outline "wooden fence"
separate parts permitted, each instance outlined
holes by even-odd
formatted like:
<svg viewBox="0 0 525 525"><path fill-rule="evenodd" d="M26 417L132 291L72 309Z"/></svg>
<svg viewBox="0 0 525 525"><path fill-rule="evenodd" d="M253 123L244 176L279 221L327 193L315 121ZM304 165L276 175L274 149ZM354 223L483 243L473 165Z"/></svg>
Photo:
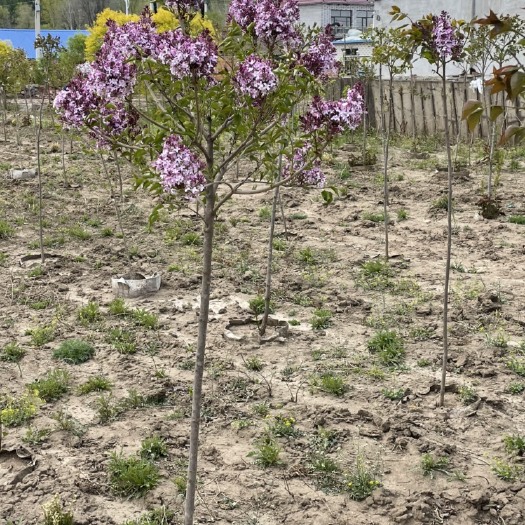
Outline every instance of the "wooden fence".
<svg viewBox="0 0 525 525"><path fill-rule="evenodd" d="M395 132L415 136L440 134L444 132L444 117L441 80L394 80L392 92L389 92L388 81L383 82L384 109L388 112L388 102L390 97L392 104L392 122L391 129ZM451 80L446 83L449 128L453 137L467 138L469 135L465 121L461 121L462 109L465 101L471 99L483 100L487 96L471 89L469 85L470 80ZM368 83L365 88L369 125L374 128L381 127L380 99L381 93L378 79ZM342 97L346 86L354 84L355 80L350 78L341 78L327 88L327 98L334 100ZM517 124L522 120L522 106L506 103L506 125ZM485 116L475 132L475 137L488 137L488 131L487 120ZM502 103L503 95L501 95L498 103Z"/></svg>

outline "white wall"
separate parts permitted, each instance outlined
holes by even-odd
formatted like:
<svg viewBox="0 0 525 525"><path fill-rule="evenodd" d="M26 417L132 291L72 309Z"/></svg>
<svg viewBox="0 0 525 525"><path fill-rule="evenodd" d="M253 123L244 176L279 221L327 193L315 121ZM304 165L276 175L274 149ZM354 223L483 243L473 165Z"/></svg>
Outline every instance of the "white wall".
<svg viewBox="0 0 525 525"><path fill-rule="evenodd" d="M321 26L323 25L323 4L316 4L312 5L300 5L300 23L304 23L308 27L313 27L314 25Z"/></svg>
<svg viewBox="0 0 525 525"><path fill-rule="evenodd" d="M380 19L375 22L379 26L391 25L391 16L388 14L393 5L397 5L401 10L409 15L413 19L417 19L431 12L437 14L444 10L448 12L452 18L461 19L468 21L475 17L481 17L488 14L491 8L495 13L512 14L525 14L523 0L440 0L437 5L433 5L427 2L423 2L419 0L375 0L374 6L376 13L376 19L378 15Z"/></svg>

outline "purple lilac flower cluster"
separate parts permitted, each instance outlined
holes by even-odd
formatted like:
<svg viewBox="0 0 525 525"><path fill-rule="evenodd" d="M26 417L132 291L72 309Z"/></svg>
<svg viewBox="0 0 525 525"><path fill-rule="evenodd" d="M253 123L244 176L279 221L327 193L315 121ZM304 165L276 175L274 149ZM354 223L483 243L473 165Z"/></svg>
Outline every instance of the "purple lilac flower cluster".
<svg viewBox="0 0 525 525"><path fill-rule="evenodd" d="M184 34L181 29L174 29L166 32L162 34L159 42L158 49L154 57L164 64L170 66L170 71L174 78L179 79L194 75L198 78L210 78L216 67L218 58L216 45L211 38L209 32L204 32L196 38L193 38Z"/></svg>
<svg viewBox="0 0 525 525"><path fill-rule="evenodd" d="M320 168L320 162L317 158L313 160L309 169L305 169L308 162L308 155L312 148L312 144L308 142L304 145L296 150L293 157L293 162L287 161L285 164L283 171L285 177L295 175L296 180L299 185L312 185L320 188L324 187L326 181L326 177Z"/></svg>
<svg viewBox="0 0 525 525"><path fill-rule="evenodd" d="M286 42L295 40L298 36L294 26L299 21L299 10L297 0L233 0L230 4L228 15L229 20L233 20L245 30L251 22L255 22L255 35L267 43L272 43L276 41Z"/></svg>
<svg viewBox="0 0 525 525"><path fill-rule="evenodd" d="M205 188L206 180L202 172L205 166L203 162L188 148L184 145L180 137L176 135L172 135L167 137L164 143L163 150L153 165L157 172L160 174L162 187L167 193L175 193L179 191L184 191L187 198L193 199Z"/></svg>
<svg viewBox="0 0 525 525"><path fill-rule="evenodd" d="M336 74L339 70L340 64L336 59L336 50L331 40L329 35L325 33L320 33L315 39L307 51L300 58L299 63L305 67L311 74L324 80L331 75Z"/></svg>
<svg viewBox="0 0 525 525"><path fill-rule="evenodd" d="M272 66L271 62L254 54L246 58L244 62L240 64L239 69L234 78L235 86L237 92L250 97L258 103L277 87L277 79L272 70Z"/></svg>
<svg viewBox="0 0 525 525"><path fill-rule="evenodd" d="M301 121L303 129L308 132L312 132L322 129L327 129L328 133L332 135L343 132L347 129L356 129L361 123L364 112L364 104L363 89L360 84L356 84L353 88L348 91L347 97L338 101L326 101L317 96L313 100L306 114L301 117Z"/></svg>
<svg viewBox="0 0 525 525"><path fill-rule="evenodd" d="M254 0L232 0L229 7L228 16L228 21L235 21L244 31L254 21L256 12Z"/></svg>
<svg viewBox="0 0 525 525"><path fill-rule="evenodd" d="M463 48L463 41L457 36L456 32L452 26L450 15L447 12L443 11L439 16L433 16L432 41L431 46L440 58L444 60L452 58L453 59L457 59L461 53Z"/></svg>

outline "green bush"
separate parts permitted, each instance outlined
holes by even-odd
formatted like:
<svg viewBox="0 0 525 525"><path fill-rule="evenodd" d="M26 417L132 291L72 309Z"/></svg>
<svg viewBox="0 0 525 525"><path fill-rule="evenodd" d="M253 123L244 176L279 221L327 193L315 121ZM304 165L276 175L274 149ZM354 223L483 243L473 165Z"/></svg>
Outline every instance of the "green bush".
<svg viewBox="0 0 525 525"><path fill-rule="evenodd" d="M86 362L94 356L95 350L91 344L81 340L72 339L62 343L53 353L53 357L56 359L60 359L71 364L80 364Z"/></svg>

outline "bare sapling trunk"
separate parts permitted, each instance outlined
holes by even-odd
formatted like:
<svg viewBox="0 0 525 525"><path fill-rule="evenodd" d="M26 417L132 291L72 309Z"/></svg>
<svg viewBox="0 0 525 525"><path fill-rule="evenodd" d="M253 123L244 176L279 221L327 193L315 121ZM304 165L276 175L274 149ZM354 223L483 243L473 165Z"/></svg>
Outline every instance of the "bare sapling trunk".
<svg viewBox="0 0 525 525"><path fill-rule="evenodd" d="M367 134L368 130L367 123L367 114L366 110L363 114L362 124L363 122L363 137L362 150L363 166L367 166ZM369 90L368 81L364 85L364 95L365 105L368 101L368 88Z"/></svg>
<svg viewBox="0 0 525 525"><path fill-rule="evenodd" d="M447 244L444 291L443 308L443 349L442 372L440 395L439 405L443 407L445 394L446 380L446 375L448 359L448 313L449 291L452 239L452 201L453 197L452 180L452 172L453 174L448 115L446 87L445 64L443 61L442 68L442 96L444 112L444 120L445 142L447 154L448 172L448 187L447 230Z"/></svg>
<svg viewBox="0 0 525 525"><path fill-rule="evenodd" d="M278 184L274 191L270 224L270 228L268 250L266 276L264 302L265 300L265 308L259 329L259 333L262 337L265 333L268 321L270 311L271 295L272 274L273 252L273 245L274 237L277 206L279 199L280 186ZM280 181L282 169L282 153L279 157L279 161L277 183Z"/></svg>
<svg viewBox="0 0 525 525"><path fill-rule="evenodd" d="M125 245L127 248L127 244L125 239L125 235L123 227L122 218L119 204L116 197L115 192L113 188L113 184L111 179L111 175L108 168L102 152L99 151L102 162L104 170L110 186L111 197L113 201L121 235L123 239Z"/></svg>
<svg viewBox="0 0 525 525"><path fill-rule="evenodd" d="M39 120L36 133L36 144L37 160L38 182L39 208L39 243L40 247L41 263L44 264L45 262L45 258L43 238L43 201L42 178L41 159L40 144L42 125L41 127L42 119L42 106L39 115Z"/></svg>
<svg viewBox="0 0 525 525"><path fill-rule="evenodd" d="M63 128L62 127L61 134L61 159L64 182L64 185L66 188L69 187L69 184L67 176L67 172L65 162L65 133Z"/></svg>
<svg viewBox="0 0 525 525"><path fill-rule="evenodd" d="M123 187L123 181L119 162L117 152L113 150L113 155L116 166L118 178L119 186L119 195L121 204L125 203L124 202Z"/></svg>
<svg viewBox="0 0 525 525"><path fill-rule="evenodd" d="M383 187L383 205L384 223L385 245L385 258L388 262L389 256L389 244L388 229L389 219L388 215L389 195L388 172L388 162L389 148L390 130L392 123L392 100L391 91L393 88L393 76L391 72L390 74L388 86L390 91L388 107L388 123L386 123L383 87L382 70L380 65L379 81L380 89L380 100L381 122L383 149L383 176L384 180Z"/></svg>
<svg viewBox="0 0 525 525"><path fill-rule="evenodd" d="M212 269L213 239L214 232L216 189L216 185L212 184L206 188L206 200L204 212L204 233L202 278L198 332L198 337L192 396L192 407L189 457L185 504L184 525L193 525L197 478L198 456L203 378L209 310Z"/></svg>
<svg viewBox="0 0 525 525"><path fill-rule="evenodd" d="M2 89L2 103L3 101L2 108L3 132L4 134L4 142L7 142L7 107L6 94L5 89Z"/></svg>

